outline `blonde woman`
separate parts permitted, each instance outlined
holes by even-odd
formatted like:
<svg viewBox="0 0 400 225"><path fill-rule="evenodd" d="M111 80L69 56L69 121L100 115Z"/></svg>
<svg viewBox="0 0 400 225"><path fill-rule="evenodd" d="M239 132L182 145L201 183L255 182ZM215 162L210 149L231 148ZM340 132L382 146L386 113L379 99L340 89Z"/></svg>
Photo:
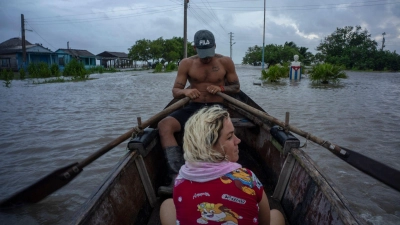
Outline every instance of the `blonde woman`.
<svg viewBox="0 0 400 225"><path fill-rule="evenodd" d="M165 225L170 224L224 224L228 225L245 224L284 224L283 214L276 210L270 210L268 200L261 183L253 172L236 163L239 158L239 151L238 146L240 139L234 135L234 127L227 111L220 106L213 106L208 108L203 108L190 117L185 126L183 145L185 164L181 168L175 182L173 198L163 202L160 211L161 222Z"/></svg>

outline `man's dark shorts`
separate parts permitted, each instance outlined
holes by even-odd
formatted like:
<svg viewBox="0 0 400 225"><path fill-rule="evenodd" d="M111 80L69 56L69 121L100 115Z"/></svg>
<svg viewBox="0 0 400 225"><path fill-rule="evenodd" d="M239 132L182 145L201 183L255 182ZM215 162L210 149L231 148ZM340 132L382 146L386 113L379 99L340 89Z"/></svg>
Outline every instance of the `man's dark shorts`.
<svg viewBox="0 0 400 225"><path fill-rule="evenodd" d="M177 119L181 126L181 130L183 130L186 122L190 117L193 114L200 109L204 107L209 107L213 105L220 105L222 108L224 104L220 103L206 103L190 102L188 105L181 109L175 111L168 116L170 116L176 119Z"/></svg>

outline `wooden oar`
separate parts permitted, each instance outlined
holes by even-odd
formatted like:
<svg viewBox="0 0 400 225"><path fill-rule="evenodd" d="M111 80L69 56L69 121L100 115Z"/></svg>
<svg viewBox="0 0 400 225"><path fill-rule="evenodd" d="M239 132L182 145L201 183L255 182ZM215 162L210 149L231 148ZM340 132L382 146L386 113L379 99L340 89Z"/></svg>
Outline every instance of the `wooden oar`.
<svg viewBox="0 0 400 225"><path fill-rule="evenodd" d="M400 192L400 171L390 167L384 164L359 153L332 143L315 136L308 132L306 132L291 125L285 126L285 123L271 116L266 113L252 107L225 94L220 92L216 93L226 100L243 109L255 115L270 121L275 124L285 128L295 133L320 145L327 149L346 162L354 167L358 169L391 187Z"/></svg>
<svg viewBox="0 0 400 225"><path fill-rule="evenodd" d="M4 200L0 204L0 208L6 208L18 206L28 203L34 203L38 202L55 191L66 185L82 171L84 167L88 165L95 160L127 139L137 132L138 130L143 129L152 124L160 120L177 109L184 106L191 98L185 97L161 111L146 121L141 123L140 127L138 126L130 130L109 143L79 163L77 162L59 169L55 171L28 187Z"/></svg>

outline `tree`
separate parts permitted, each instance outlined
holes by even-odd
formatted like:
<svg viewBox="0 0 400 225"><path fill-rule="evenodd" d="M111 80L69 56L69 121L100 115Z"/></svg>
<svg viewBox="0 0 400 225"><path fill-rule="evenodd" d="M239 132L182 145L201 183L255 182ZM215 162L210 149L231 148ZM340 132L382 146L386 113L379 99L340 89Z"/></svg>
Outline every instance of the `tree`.
<svg viewBox="0 0 400 225"><path fill-rule="evenodd" d="M158 61L162 58L164 50L165 44L164 44L165 42L162 37L159 38L153 41L150 41L149 48L148 52L150 57L153 61L154 64L154 61Z"/></svg>
<svg viewBox="0 0 400 225"><path fill-rule="evenodd" d="M182 37L173 37L173 40L177 42L175 43L179 43L179 44L175 46L175 50L179 55L179 57L175 60L182 60L184 57L184 51L183 44L184 42ZM187 42L187 57L189 57L197 54L193 47L191 43Z"/></svg>
<svg viewBox="0 0 400 225"><path fill-rule="evenodd" d="M274 65L280 63L280 64L293 61L293 55L299 55L301 61L303 60L310 63L313 58L313 53L307 52L308 48L302 47L298 48L296 44L292 42L285 42L284 46L280 45L269 44L264 47L264 62L270 65ZM243 64L253 64L256 62L262 62L262 47L257 46L249 47L242 61ZM304 52L300 54L300 48Z"/></svg>
<svg viewBox="0 0 400 225"><path fill-rule="evenodd" d="M151 60L150 53L150 43L151 41L146 39L143 39L136 41L135 45L128 49L129 50L128 57L135 61L143 61L147 62L150 58Z"/></svg>
<svg viewBox="0 0 400 225"><path fill-rule="evenodd" d="M169 39L165 40L164 45L164 51L162 56L168 64L173 61L178 61L180 58L180 53L179 51L184 48L181 48L182 44L179 39L180 38L174 37L171 39Z"/></svg>
<svg viewBox="0 0 400 225"><path fill-rule="evenodd" d="M289 47L293 48L298 50L298 49L297 45L293 42L292 41L290 42L285 42L284 47L286 46Z"/></svg>
<svg viewBox="0 0 400 225"><path fill-rule="evenodd" d="M285 42L284 46L284 50L289 48L293 48L294 50L290 51L289 49L289 53L292 52L297 52L297 55L299 55L299 60L305 65L310 65L311 63L314 59L314 55L310 52L309 53L308 48L304 47L298 47L295 43L291 41L292 42ZM293 58L293 57L289 59L292 60Z"/></svg>
<svg viewBox="0 0 400 225"><path fill-rule="evenodd" d="M317 50L321 52L325 57L325 62L340 65L344 65L348 69L366 69L373 65L373 58L370 54L377 50L377 42L371 39L371 34L369 34L367 30L362 30L361 26L351 27L353 26L347 26L344 28L337 28L336 31L327 37L317 46Z"/></svg>
<svg viewBox="0 0 400 225"><path fill-rule="evenodd" d="M177 62L183 59L183 37L174 37L171 39L164 39L161 37L153 41L145 39L139 40L130 48L129 47L129 52L128 56L133 60L138 61L146 61L151 60L164 63L165 62ZM191 43L187 43L187 49L188 57L196 54L196 53Z"/></svg>
<svg viewBox="0 0 400 225"><path fill-rule="evenodd" d="M245 54L245 55L242 61L243 64L253 64L259 62L261 62L262 58L262 47L256 45L253 47L249 47Z"/></svg>

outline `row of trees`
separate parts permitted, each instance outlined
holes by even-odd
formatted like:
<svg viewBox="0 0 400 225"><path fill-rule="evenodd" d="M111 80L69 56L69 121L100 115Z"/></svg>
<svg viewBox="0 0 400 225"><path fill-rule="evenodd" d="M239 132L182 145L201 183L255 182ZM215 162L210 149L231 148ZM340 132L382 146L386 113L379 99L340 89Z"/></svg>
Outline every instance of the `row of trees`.
<svg viewBox="0 0 400 225"><path fill-rule="evenodd" d="M380 50L377 49L378 44L375 40L371 39L371 34L369 34L367 30L363 30L360 25L355 27L349 26L342 28L337 28L336 31L324 39L316 49L321 52L319 58L326 62L339 65L343 65L346 69L375 70L387 70L396 71L400 70L400 56L395 52Z"/></svg>
<svg viewBox="0 0 400 225"><path fill-rule="evenodd" d="M170 63L171 62L177 62L183 59L184 50L183 47L183 38L179 37L174 37L171 39L164 39L161 37L155 40L142 39L137 41L129 50L128 54L131 59L135 61L143 61L147 62L147 61L151 60L155 62L161 61L162 63L166 62ZM190 56L195 55L196 53L191 44L192 43L187 43L187 55Z"/></svg>
<svg viewBox="0 0 400 225"><path fill-rule="evenodd" d="M312 63L320 63L324 62L342 66L346 69L361 70L375 70L380 71L384 70L395 71L400 71L400 55L395 51L391 52L387 50L378 49L378 45L376 41L372 39L370 34L359 26L354 27L350 26L342 28L338 28L330 35L324 38L316 48L319 52L315 55L308 52L308 48L296 46L293 42L287 42L283 45L267 45L265 48L264 62L273 65L277 63L289 62L293 60L293 55L299 55L299 60L305 65ZM257 46L249 47L242 61L243 64L252 64L255 62L260 62L262 58L262 47Z"/></svg>
<svg viewBox="0 0 400 225"><path fill-rule="evenodd" d="M293 42L285 42L284 46L271 44L265 46L264 57L264 62L270 65L274 65L278 63L288 62L293 61L293 55L299 55L299 60L303 62L305 65L309 65L310 63L314 61L314 55L308 51L308 48L304 47L299 47ZM242 64L254 64L262 61L262 46L257 46L257 45L253 47L249 47L243 59Z"/></svg>
<svg viewBox="0 0 400 225"><path fill-rule="evenodd" d="M293 61L293 55L299 55L299 60L305 65L309 65L313 63L321 63L323 62L341 66L346 69L359 70L375 70L380 71L384 70L395 71L400 71L400 55L394 51L392 52L377 48L378 44L371 37L367 30L363 30L360 25L355 27L349 26L342 28L338 28L330 35L323 39L316 49L318 52L315 56L305 47L298 46L293 42L287 42L283 45L270 44L265 46L264 57L264 62L270 65ZM164 39L161 37L155 40L142 39L137 41L129 50L129 56L132 60L139 61L168 62L177 62L183 58L183 38L179 37L174 37L171 39ZM262 59L262 46L249 47L242 61L243 64L260 64ZM191 43L187 43L188 56L195 55L196 53Z"/></svg>

